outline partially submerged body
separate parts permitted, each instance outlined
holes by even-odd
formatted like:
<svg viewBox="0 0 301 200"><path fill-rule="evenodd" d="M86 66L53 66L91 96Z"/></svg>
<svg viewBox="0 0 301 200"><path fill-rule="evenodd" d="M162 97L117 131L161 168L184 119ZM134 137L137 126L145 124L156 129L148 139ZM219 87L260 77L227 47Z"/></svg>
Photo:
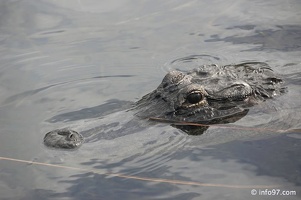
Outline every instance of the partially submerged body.
<svg viewBox="0 0 301 200"><path fill-rule="evenodd" d="M190 122L199 122L208 124L219 123L227 123L236 121L247 114L249 107L265 100L282 94L285 90L282 85L283 81L275 75L271 68L266 63L256 62L251 62L234 65L219 66L215 65L205 65L193 70L187 72L173 71L169 72L164 78L161 84L152 92L146 95L139 100L132 109L137 117L144 119L155 117L170 120ZM74 148L79 146L83 141L83 137L79 136L74 138L74 141L70 140L69 134L60 134L68 132L72 135L76 135L73 130L59 129L46 134L43 142L48 146L62 148ZM175 126L188 133L194 134L197 132L192 127ZM74 145L64 145L64 138L65 136L65 140ZM206 128L197 133L202 133ZM62 144L55 142L59 140Z"/></svg>

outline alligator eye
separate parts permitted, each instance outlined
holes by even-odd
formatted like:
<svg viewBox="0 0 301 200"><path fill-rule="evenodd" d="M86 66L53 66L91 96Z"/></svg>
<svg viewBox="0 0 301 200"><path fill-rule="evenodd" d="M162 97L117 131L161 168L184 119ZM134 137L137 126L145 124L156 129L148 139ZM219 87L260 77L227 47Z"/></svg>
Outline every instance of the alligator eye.
<svg viewBox="0 0 301 200"><path fill-rule="evenodd" d="M75 137L76 136L72 133L69 134L69 139L73 140Z"/></svg>
<svg viewBox="0 0 301 200"><path fill-rule="evenodd" d="M203 99L203 95L199 92L193 91L195 92L190 93L186 98L189 103L192 104L196 104L198 103Z"/></svg>

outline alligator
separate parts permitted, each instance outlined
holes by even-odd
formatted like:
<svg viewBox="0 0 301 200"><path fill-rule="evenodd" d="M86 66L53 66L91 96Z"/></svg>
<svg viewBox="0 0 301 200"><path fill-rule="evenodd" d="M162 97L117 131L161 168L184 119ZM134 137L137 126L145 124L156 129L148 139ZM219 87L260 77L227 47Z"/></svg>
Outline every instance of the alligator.
<svg viewBox="0 0 301 200"><path fill-rule="evenodd" d="M261 62L246 62L244 63L219 66L215 64L207 65L203 65L195 69L188 71L184 71L174 70L167 73L160 85L155 90L144 96L132 106L131 110L134 110L134 116L140 119L157 119L166 120L172 122L190 122L206 124L229 123L237 121L246 115L251 107L259 103L285 93L286 89L283 85L283 80L277 75L276 75L268 64ZM71 149L79 147L84 142L84 137L79 133L68 128L63 128L48 132L44 138L44 144L49 147ZM190 126L173 123L173 126L191 135L198 135L203 133L209 126Z"/></svg>

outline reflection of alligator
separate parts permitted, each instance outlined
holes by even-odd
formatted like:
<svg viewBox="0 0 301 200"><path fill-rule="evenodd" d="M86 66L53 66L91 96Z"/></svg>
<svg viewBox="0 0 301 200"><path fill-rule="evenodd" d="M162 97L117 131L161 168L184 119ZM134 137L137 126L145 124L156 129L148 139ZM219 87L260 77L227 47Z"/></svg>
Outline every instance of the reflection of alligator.
<svg viewBox="0 0 301 200"><path fill-rule="evenodd" d="M153 117L176 121L193 122L199 122L209 124L234 122L247 114L248 110L247 108L263 100L279 95L285 91L282 85L282 80L274 74L272 70L267 64L259 62L251 62L235 65L218 66L216 65L205 65L188 72L172 71L167 74L156 90L146 95L136 103L134 109L137 117L144 118L149 118ZM73 148L78 146L83 142L83 137L76 132L68 129L58 129L47 133L44 139L44 143L48 146L62 148ZM190 134L201 134L206 128L177 125L175 126Z"/></svg>

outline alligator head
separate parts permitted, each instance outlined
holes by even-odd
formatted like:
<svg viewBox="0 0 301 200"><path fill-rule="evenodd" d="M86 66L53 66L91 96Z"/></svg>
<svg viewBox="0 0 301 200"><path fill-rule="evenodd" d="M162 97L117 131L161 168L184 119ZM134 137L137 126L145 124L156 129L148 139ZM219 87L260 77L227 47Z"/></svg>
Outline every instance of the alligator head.
<svg viewBox="0 0 301 200"><path fill-rule="evenodd" d="M242 117L248 112L248 108L258 103L274 97L286 91L282 86L283 81L275 75L271 68L267 64L259 62L250 62L236 65L216 66L218 65L205 65L188 72L174 71L169 72L164 78L162 82L156 90L146 95L136 104L138 109L137 116L147 118L154 117L188 122L215 123L224 123L236 121Z"/></svg>
<svg viewBox="0 0 301 200"><path fill-rule="evenodd" d="M236 65L216 66L218 65L205 65L188 72L172 71L167 74L157 89L143 97L138 101L133 109L139 118L160 118L174 121L195 122L199 122L204 124L225 123L234 122L245 116L248 112L249 107L273 97L281 94L286 90L282 86L283 81L275 75L271 68L266 63L254 62L249 62ZM83 142L83 138L81 134L69 129L57 129L46 134L44 141L45 145L51 147L72 149L80 146ZM209 126L198 127L200 126L172 125L190 134L202 134Z"/></svg>

